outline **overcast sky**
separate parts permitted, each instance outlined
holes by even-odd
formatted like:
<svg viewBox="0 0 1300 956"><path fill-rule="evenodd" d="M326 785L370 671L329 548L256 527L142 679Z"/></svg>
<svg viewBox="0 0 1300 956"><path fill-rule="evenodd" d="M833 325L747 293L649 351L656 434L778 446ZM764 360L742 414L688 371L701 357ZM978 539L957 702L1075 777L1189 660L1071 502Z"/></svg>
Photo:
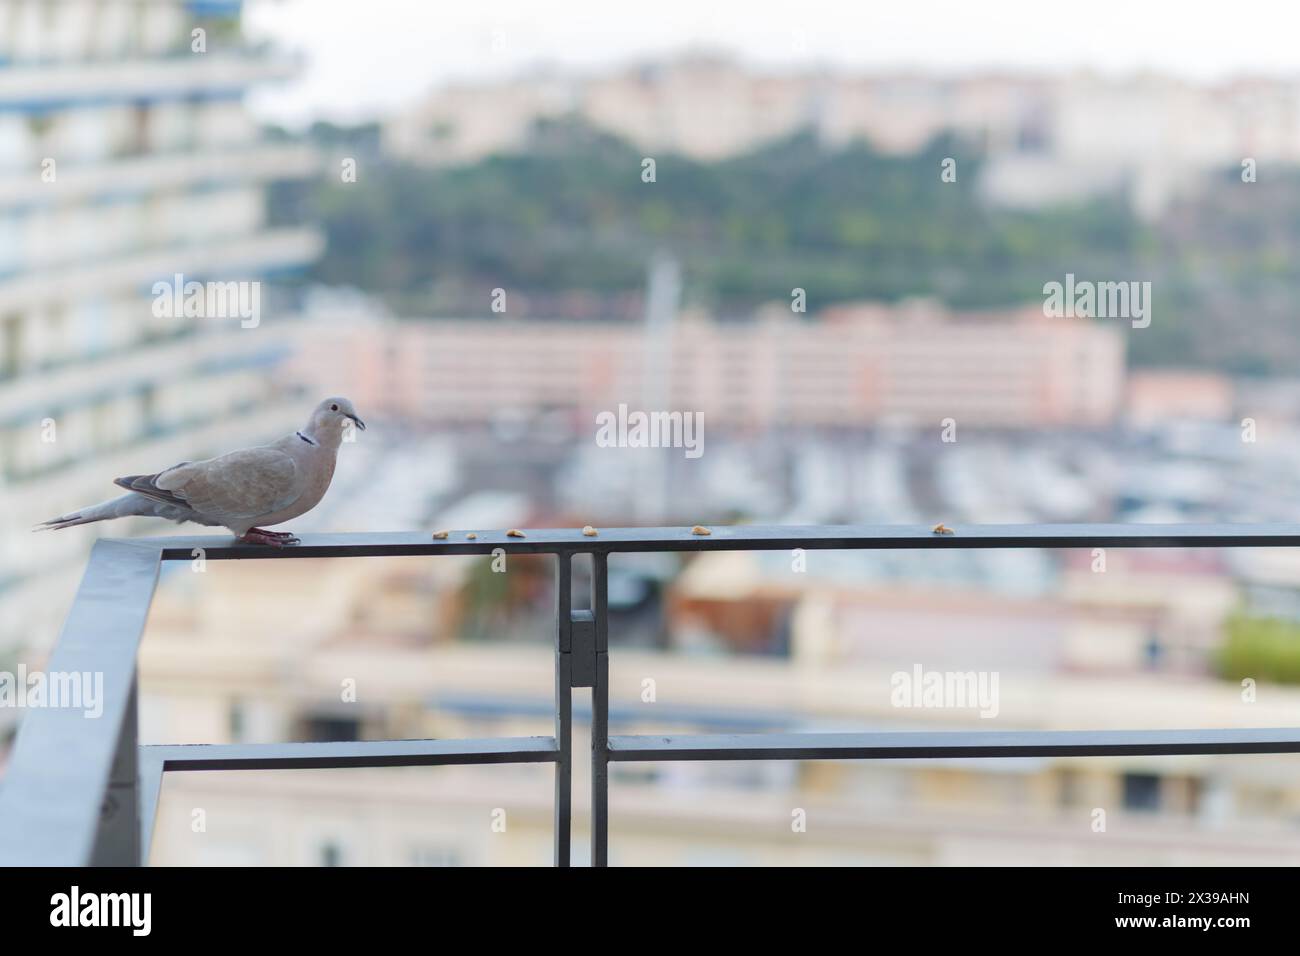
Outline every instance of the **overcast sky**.
<svg viewBox="0 0 1300 956"><path fill-rule="evenodd" d="M818 63L857 69L912 67L952 73L984 68L1038 70L1088 68L1112 74L1152 69L1205 80L1241 73L1300 74L1297 34L1300 5L1291 0L1240 3L1176 0L805 0L781 5L752 0L277 0L246 0L248 31L303 54L308 65L300 80L254 97L253 107L266 118L297 124L318 116L353 122L392 109L448 80L509 76L540 62L583 71L695 47L730 51L754 65L782 68Z"/></svg>

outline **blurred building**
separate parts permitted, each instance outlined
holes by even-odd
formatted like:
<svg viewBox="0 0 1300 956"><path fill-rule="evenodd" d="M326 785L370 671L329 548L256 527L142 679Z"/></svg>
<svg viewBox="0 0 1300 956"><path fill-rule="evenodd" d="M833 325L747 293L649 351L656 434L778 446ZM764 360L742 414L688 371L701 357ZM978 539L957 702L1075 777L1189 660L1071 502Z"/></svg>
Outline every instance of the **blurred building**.
<svg viewBox="0 0 1300 956"><path fill-rule="evenodd" d="M1258 169L1300 163L1300 85L1290 79L1253 78L1203 85L1154 74L1112 79L1083 73L1051 83L1042 116L1040 135L1015 148L996 153L982 185L989 197L1005 204L1028 206L1074 200L1105 191L1126 195L1140 215L1155 216L1179 195L1194 191L1208 174L1221 171L1240 177L1248 160L1253 181Z"/></svg>
<svg viewBox="0 0 1300 956"><path fill-rule="evenodd" d="M1206 678L1214 674L1212 654L1222 643L1226 619L1241 603L1242 587L1216 552L1118 550L1094 554L1086 551L1046 552L1031 559L1049 563L1048 574L1039 574L1020 556L981 552L947 555L920 553L902 556L865 552L812 552L804 555L796 572L787 553L727 552L698 555L668 590L667 622L675 635L690 635L684 647L698 651L790 653L801 666L831 669L854 664L906 669L916 660L940 669L989 669L1026 675L1170 673Z"/></svg>
<svg viewBox="0 0 1300 956"><path fill-rule="evenodd" d="M246 46L240 35L240 1L0 0L0 489L0 522L8 532L0 542L0 655L21 642L50 636L65 613L94 528L28 536L33 523L114 496L113 477L172 465L296 427L303 403L281 398L273 371L288 352L281 325L283 306L265 280L311 262L321 245L313 229L269 226L263 196L267 180L306 176L316 164L306 148L264 142L241 102L250 86L291 76L295 65ZM186 282L236 281L258 290L261 315L254 326L241 316L195 318L156 307L155 282L174 284L177 274Z"/></svg>
<svg viewBox="0 0 1300 956"><path fill-rule="evenodd" d="M573 115L644 150L677 153L706 161L726 158L808 129L830 145L864 138L881 151L897 154L916 152L942 131L958 131L981 143L1013 144L1035 117L1044 95L1040 81L994 76L956 80L905 74L858 77L819 71L760 73L720 54L695 53L588 77L547 72L498 83L450 86L389 121L385 129L385 147L392 153L417 162L435 164L470 163L494 152L512 152L528 147L536 123Z"/></svg>
<svg viewBox="0 0 1300 956"><path fill-rule="evenodd" d="M1236 405L1236 389L1231 378L1218 373L1183 370L1143 370L1130 373L1124 404L1125 420L1137 428L1158 426L1180 421L1225 422L1230 420Z"/></svg>
<svg viewBox="0 0 1300 956"><path fill-rule="evenodd" d="M979 187L994 202L1023 207L1073 201L1103 193L1123 194L1140 214L1155 215L1214 170L1241 170L1243 162L1293 165L1300 161L1300 86L1293 81L1256 78L1203 85L1154 74L1117 78L1078 73L1065 76L980 74L955 77L901 73L853 75L823 71L761 72L722 56L696 54L593 76L539 74L510 81L445 88L390 121L385 128L385 147L394 154L422 164L456 164L528 148L537 123L573 115L648 152L676 152L705 162L733 156L805 130L830 146L863 139L880 152L911 155L943 133L954 133L988 155Z"/></svg>
<svg viewBox="0 0 1300 956"><path fill-rule="evenodd" d="M1082 320L1045 319L1038 308L991 315L952 315L936 303L840 306L813 317L797 316L779 306L765 311L754 322L725 322L685 314L671 332L669 385L662 391L669 410L702 412L708 426L765 429L783 425L841 427L899 424L938 428L947 417L963 426L1017 428L1109 426L1118 412L1125 382L1124 337L1116 326ZM355 399L363 406L417 421L472 424L526 411L570 415L585 428L598 412L642 407L648 335L639 324L494 319L385 321L348 311L319 324L299 355L303 376L354 382Z"/></svg>

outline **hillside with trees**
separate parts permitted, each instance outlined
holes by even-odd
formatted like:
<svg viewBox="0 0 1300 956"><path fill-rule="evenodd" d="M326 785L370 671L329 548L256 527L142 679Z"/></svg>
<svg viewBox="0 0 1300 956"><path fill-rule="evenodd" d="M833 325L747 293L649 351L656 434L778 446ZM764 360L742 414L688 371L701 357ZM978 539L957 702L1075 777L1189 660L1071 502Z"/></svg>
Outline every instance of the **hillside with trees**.
<svg viewBox="0 0 1300 956"><path fill-rule="evenodd" d="M617 320L634 314L648 259L658 250L671 251L683 264L686 298L725 317L742 319L763 301L788 300L794 286L806 289L809 312L841 301L935 296L957 309L982 309L1042 301L1042 286L1071 272L1080 278L1153 281L1154 322L1147 330L1128 330L1130 356L1139 364L1187 364L1238 372L1291 371L1300 359L1292 311L1300 286L1300 175L1287 172L1247 185L1228 172L1196 198L1173 207L1159 223L1141 222L1119 195L1070 206L1024 211L989 208L977 193L981 157L960 141L938 139L919 155L881 156L861 142L830 151L803 135L724 162L704 163L673 155L656 156L655 182L642 182L642 154L631 146L569 121L540 126L529 150L458 167L427 169L383 160L373 132L318 128L314 134L332 155L345 146L363 154L357 183L322 182L306 193L277 192L272 203L319 219L329 244L311 279L356 286L380 295L401 315L488 313L489 289L508 288L539 317L568 314L576 305ZM940 165L945 156L957 159L957 183L941 182Z"/></svg>

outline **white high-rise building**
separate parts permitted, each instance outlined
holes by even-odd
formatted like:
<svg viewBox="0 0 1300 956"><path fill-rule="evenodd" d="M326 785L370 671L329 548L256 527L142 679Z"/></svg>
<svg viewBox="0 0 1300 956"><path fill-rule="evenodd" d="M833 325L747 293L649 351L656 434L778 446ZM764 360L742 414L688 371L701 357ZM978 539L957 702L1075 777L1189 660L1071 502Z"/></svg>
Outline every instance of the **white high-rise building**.
<svg viewBox="0 0 1300 956"><path fill-rule="evenodd" d="M317 160L307 147L267 141L242 105L250 86L292 75L296 64L249 45L241 33L242 4L234 0L0 0L0 662L50 640L66 612L90 543L106 525L31 535L33 523L115 495L112 477L165 467L292 429L302 414L303 400L281 388L275 368L288 351L289 310L272 279L311 263L322 240L313 229L273 223L266 207L267 182L309 176ZM170 289L179 274L184 282L239 283L259 312L220 310L228 317L188 317L159 307L158 282ZM120 523L106 533L121 534L133 529Z"/></svg>

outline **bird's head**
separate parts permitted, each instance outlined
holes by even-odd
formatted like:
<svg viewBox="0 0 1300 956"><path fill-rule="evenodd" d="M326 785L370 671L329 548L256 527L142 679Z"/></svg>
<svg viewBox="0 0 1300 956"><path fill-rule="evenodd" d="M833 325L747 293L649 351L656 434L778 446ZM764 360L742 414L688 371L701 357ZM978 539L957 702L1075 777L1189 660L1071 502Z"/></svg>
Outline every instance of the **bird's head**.
<svg viewBox="0 0 1300 956"><path fill-rule="evenodd" d="M308 425L307 433L327 444L334 444L341 440L350 420L358 430L365 430L366 426L357 413L351 401L343 397L331 397L324 400L315 407Z"/></svg>

